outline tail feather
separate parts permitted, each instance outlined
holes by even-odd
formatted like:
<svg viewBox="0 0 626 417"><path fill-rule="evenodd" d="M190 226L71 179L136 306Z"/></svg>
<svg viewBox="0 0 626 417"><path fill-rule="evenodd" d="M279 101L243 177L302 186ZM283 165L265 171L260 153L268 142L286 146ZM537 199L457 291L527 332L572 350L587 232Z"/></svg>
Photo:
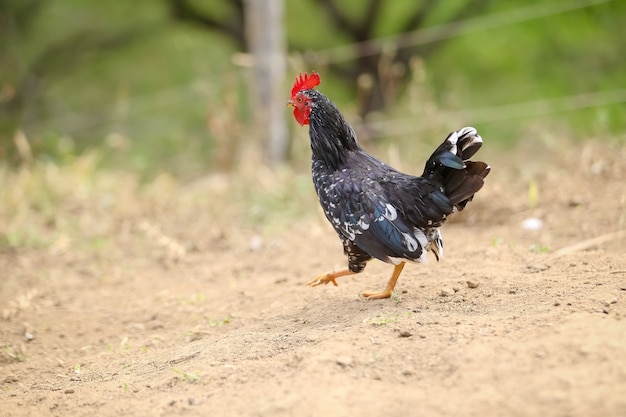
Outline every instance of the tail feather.
<svg viewBox="0 0 626 417"><path fill-rule="evenodd" d="M468 160L482 147L482 139L474 127L465 127L458 131L450 133L441 145L436 149L427 162L424 171L423 176L441 183L444 187L446 194L450 201L458 210L462 210L468 202L472 200L474 194L482 188L484 181L490 170L490 166L483 162Z"/></svg>
<svg viewBox="0 0 626 417"><path fill-rule="evenodd" d="M478 134L476 129L472 127L465 127L457 132L452 132L458 135L457 145L461 150L461 156L464 161L469 160L481 147L483 142L482 137Z"/></svg>

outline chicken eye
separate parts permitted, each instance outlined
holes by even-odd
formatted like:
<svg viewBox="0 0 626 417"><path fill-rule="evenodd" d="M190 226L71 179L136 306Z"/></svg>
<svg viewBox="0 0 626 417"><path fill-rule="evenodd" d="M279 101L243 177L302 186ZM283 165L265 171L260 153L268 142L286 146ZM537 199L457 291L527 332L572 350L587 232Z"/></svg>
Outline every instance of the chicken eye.
<svg viewBox="0 0 626 417"><path fill-rule="evenodd" d="M301 103L303 101L302 97L298 97L297 100L298 103Z"/></svg>

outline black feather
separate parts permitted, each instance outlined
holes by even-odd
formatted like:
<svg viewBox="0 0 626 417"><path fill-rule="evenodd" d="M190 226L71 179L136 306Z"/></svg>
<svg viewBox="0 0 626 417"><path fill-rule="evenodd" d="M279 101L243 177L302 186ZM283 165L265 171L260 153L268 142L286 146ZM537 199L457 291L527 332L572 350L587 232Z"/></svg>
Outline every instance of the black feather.
<svg viewBox="0 0 626 417"><path fill-rule="evenodd" d="M373 257L389 262L395 259L420 260L427 249L431 249L438 258L442 247L438 228L456 208L461 210L482 186L489 169L486 163L468 161L480 148L482 141L473 128L465 128L450 134L428 159L422 176L418 177L402 173L366 153L358 143L354 131L331 102L317 90L308 90L303 93L311 98L310 131L313 181L324 213L342 240L351 272L361 272L367 261Z"/></svg>

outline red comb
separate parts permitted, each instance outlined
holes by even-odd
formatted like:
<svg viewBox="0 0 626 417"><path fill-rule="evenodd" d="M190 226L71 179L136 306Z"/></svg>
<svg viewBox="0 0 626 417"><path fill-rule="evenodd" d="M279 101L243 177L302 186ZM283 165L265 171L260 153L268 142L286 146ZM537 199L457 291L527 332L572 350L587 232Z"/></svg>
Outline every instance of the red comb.
<svg viewBox="0 0 626 417"><path fill-rule="evenodd" d="M320 78L318 74L314 71L312 71L310 76L305 72L303 76L302 72L299 77L297 77L292 89L291 93L292 97L297 93L302 90L306 90L311 89L320 84Z"/></svg>

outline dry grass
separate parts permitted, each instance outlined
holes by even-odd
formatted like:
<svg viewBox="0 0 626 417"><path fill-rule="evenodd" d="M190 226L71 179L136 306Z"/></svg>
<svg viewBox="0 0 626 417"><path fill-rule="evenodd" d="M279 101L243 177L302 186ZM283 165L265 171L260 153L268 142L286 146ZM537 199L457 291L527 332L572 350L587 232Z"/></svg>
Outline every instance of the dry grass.
<svg viewBox="0 0 626 417"><path fill-rule="evenodd" d="M185 183L165 172L142 184L136 174L99 168L98 152L88 152L63 165L47 161L28 163L16 170L0 169L0 180L4 185L0 190L0 250L27 248L45 250L52 254L59 254L69 250L96 249L119 237L138 236L163 251L165 257L174 261L183 257L190 248L190 241L201 241L203 236L209 239L216 239L233 229L242 228L265 234L279 233L294 220L319 216L315 194L307 170L297 171L287 168L271 169L258 162L246 164L228 174L216 173ZM580 204L575 182L559 184L565 171L573 170L572 174L614 180L625 176L626 145L595 142L578 144L554 140L522 141L517 150L507 155L491 152L487 147L482 156L494 167L489 184L482 193L488 194L477 201L476 205L500 206L499 194L516 194L519 210L532 210L540 214L549 199L570 199L571 204ZM376 153L386 161L394 160L400 168L412 172L419 171L407 167L407 161L397 157L393 146L386 151ZM480 215L481 210L473 210L462 221L488 221ZM511 167L508 161L518 158L519 153L529 155L522 163ZM623 207L626 198L623 193L615 196ZM511 211L511 204L505 203L502 211ZM624 215L620 219L620 226L624 227ZM193 229L194 224L204 226ZM512 191L506 187L518 187Z"/></svg>
<svg viewBox="0 0 626 417"><path fill-rule="evenodd" d="M236 229L250 230L262 234L271 234L283 229L293 219L316 215L316 211L309 209L317 203L308 173L297 173L289 169L270 169L260 164L244 168L230 174L216 173L185 183L165 172L142 184L138 175L120 170L112 171L98 167L99 157L96 152L89 152L61 166L46 160L30 163L16 170L0 169L0 180L5 186L0 189L0 251L23 250L43 251L51 255L60 255L73 251L101 252L109 250L116 242L132 240L157 250L167 262L176 262L184 258L187 252L204 241L217 240Z"/></svg>

